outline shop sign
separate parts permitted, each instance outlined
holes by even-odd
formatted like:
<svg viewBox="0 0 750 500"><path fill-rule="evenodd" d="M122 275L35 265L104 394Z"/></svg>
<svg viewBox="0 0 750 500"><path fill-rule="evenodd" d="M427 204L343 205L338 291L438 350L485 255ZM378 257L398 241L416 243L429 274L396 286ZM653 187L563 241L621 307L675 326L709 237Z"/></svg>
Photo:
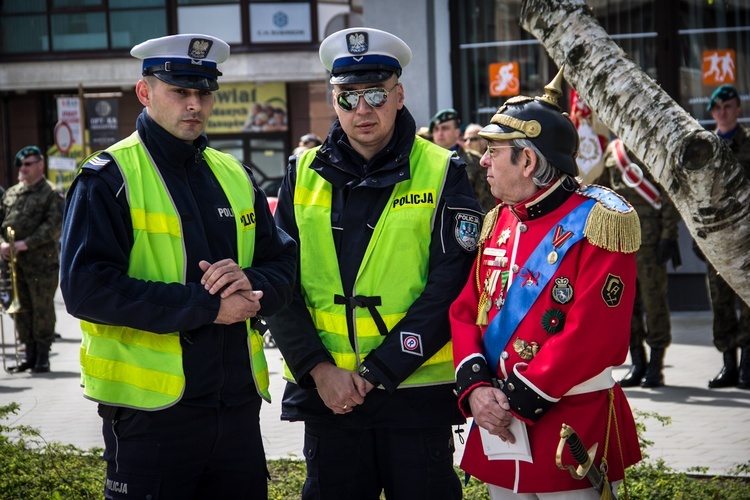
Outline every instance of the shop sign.
<svg viewBox="0 0 750 500"><path fill-rule="evenodd" d="M243 83L222 83L219 90L214 93L215 97L213 110L209 119L207 134L217 134L251 132L284 132L288 131L287 116L287 105L286 86L284 82L272 82L263 84Z"/></svg>
<svg viewBox="0 0 750 500"><path fill-rule="evenodd" d="M517 62L500 62L489 64L489 82L490 96L494 97L511 96L518 95L520 90L519 66Z"/></svg>
<svg viewBox="0 0 750 500"><path fill-rule="evenodd" d="M715 50L709 50L703 51L702 58L702 78L704 86L709 86L725 84L734 84L736 79L735 75L736 61L735 51L731 49L719 49Z"/></svg>
<svg viewBox="0 0 750 500"><path fill-rule="evenodd" d="M250 3L250 26L252 43L283 43L312 42L311 30L310 7L310 2L274 2L272 3Z"/></svg>
<svg viewBox="0 0 750 500"><path fill-rule="evenodd" d="M86 108L86 118L89 135L89 142L91 149L95 151L104 149L116 143L119 139L119 100L116 98L88 98L85 100Z"/></svg>
<svg viewBox="0 0 750 500"><path fill-rule="evenodd" d="M81 117L80 98L76 97L59 97L57 100L58 121L67 123L70 128L72 135L72 142L76 144L83 144L83 137L81 123Z"/></svg>

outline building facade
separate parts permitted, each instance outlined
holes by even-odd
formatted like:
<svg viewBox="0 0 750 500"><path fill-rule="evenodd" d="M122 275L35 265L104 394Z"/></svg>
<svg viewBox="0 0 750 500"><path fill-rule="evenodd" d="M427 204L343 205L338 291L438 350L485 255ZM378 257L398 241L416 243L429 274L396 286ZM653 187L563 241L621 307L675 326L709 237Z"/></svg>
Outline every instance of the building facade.
<svg viewBox="0 0 750 500"><path fill-rule="evenodd" d="M0 3L0 186L13 185L17 176L12 157L24 145L36 144L46 151L52 171L49 177L66 185L74 174L75 164L91 153L129 135L142 108L133 91L140 72L140 62L129 55L130 48L147 39L178 33L203 33L216 36L231 44L231 58L220 68L223 74L208 132L212 146L232 153L242 160L255 165L260 182L267 185L282 176L288 156L302 134L313 132L324 136L335 116L329 102L325 71L319 61L317 51L320 41L333 31L362 23L362 0L306 0L284 1L250 0L29 0Z"/></svg>

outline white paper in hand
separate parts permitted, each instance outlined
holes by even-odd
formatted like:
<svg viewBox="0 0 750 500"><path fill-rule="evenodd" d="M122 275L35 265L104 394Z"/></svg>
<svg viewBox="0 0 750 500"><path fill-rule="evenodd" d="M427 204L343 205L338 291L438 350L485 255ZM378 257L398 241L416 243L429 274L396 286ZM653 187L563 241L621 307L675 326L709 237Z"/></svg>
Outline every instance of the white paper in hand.
<svg viewBox="0 0 750 500"><path fill-rule="evenodd" d="M479 429L484 451L489 460L518 460L533 463L533 459L531 455L529 442L526 424L516 418L512 418L511 424L509 428L510 432L514 435L516 441L513 445L508 441L503 441L500 437L491 434L485 429L480 426Z"/></svg>

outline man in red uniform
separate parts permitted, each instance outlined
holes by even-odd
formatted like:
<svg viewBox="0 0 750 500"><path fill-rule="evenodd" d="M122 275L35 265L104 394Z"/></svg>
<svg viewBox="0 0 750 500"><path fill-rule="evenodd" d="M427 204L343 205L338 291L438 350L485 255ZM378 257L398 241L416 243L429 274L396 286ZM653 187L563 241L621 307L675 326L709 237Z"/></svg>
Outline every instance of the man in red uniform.
<svg viewBox="0 0 750 500"><path fill-rule="evenodd" d="M486 215L472 274L450 311L460 410L474 419L460 467L488 485L492 499L525 499L530 494L549 493L543 498L600 498L587 477L575 478L567 466L577 465L564 443L560 460L556 458L563 423L574 429L587 449L597 445L593 467L608 466L606 477L615 489L624 476L624 468L638 462L641 457L633 416L622 389L614 381L610 372L626 360L635 292L636 267L635 253L640 243L638 216L628 203L613 192L597 186L580 186L575 178L578 139L575 127L557 105L562 77L561 71L542 98L514 97L501 107L480 135L490 143L481 161L493 194L501 203ZM507 452L526 447L530 457L507 456Z"/></svg>

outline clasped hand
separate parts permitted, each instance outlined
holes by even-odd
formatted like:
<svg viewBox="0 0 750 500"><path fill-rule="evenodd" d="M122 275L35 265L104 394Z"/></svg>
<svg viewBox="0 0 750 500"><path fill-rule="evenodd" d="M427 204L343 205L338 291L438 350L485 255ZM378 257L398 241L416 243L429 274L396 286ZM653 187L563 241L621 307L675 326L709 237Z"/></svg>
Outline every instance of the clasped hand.
<svg viewBox="0 0 750 500"><path fill-rule="evenodd" d="M509 427L514 416L510 411L510 406L506 395L499 389L492 387L483 386L473 389L469 395L469 402L475 423L487 430L491 434L499 436L504 441L509 441L515 444L515 436L509 431Z"/></svg>
<svg viewBox="0 0 750 500"><path fill-rule="evenodd" d="M311 370L310 374L314 379L318 393L325 405L336 414L345 414L351 412L354 406L363 404L365 395L374 387L355 371L342 369L329 362L322 362Z"/></svg>
<svg viewBox="0 0 750 500"><path fill-rule="evenodd" d="M252 285L240 266L231 259L224 259L212 264L204 260L199 262L200 269L204 272L201 283L211 295L220 293L221 303L218 315L214 322L220 324L231 324L243 321L256 316L260 309L260 300L263 295L263 291L254 291Z"/></svg>

